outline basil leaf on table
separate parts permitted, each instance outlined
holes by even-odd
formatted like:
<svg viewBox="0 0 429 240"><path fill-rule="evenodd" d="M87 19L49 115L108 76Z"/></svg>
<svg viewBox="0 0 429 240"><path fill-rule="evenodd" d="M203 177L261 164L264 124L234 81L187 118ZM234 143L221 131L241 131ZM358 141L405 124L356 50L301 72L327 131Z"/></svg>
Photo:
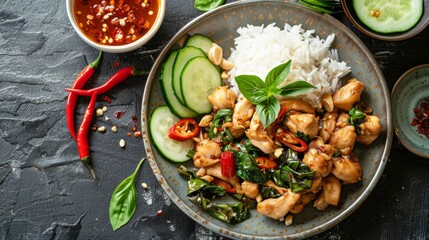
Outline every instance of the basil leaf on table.
<svg viewBox="0 0 429 240"><path fill-rule="evenodd" d="M280 106L279 101L276 97L276 95L287 96L291 96L301 94L315 87L309 83L304 81L295 81L281 88L277 87L289 76L291 66L291 62L290 60L285 63L281 64L270 71L265 78L265 82L257 76L253 75L241 75L234 77L240 91L246 99L256 105L256 111L265 129L267 127L274 122L277 117L280 110Z"/></svg>
<svg viewBox="0 0 429 240"><path fill-rule="evenodd" d="M136 189L134 181L136 175L141 166L145 159L143 158L138 165L133 174L123 180L117 187L114 191L112 195L109 207L109 214L110 222L114 231L118 229L130 221L136 209L137 202L136 193Z"/></svg>
<svg viewBox="0 0 429 240"><path fill-rule="evenodd" d="M224 3L224 0L195 0L194 7L195 8L201 11L208 11L220 6Z"/></svg>

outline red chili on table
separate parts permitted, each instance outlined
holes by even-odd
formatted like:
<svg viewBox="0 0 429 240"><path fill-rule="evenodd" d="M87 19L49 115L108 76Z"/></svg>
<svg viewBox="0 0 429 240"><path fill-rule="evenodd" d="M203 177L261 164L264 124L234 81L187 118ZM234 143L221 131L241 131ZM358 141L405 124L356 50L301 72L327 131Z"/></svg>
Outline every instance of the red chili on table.
<svg viewBox="0 0 429 240"><path fill-rule="evenodd" d="M90 101L87 107L78 131L77 138L77 145L80 158L82 162L86 165L90 172L93 178L96 179L95 173L92 166L90 159L90 148L88 140L88 134L90 127L91 121L94 114L96 101L97 99L97 92L95 92L91 97Z"/></svg>
<svg viewBox="0 0 429 240"><path fill-rule="evenodd" d="M229 178L233 177L234 176L236 172L235 165L234 156L233 152L227 151L226 152L222 152L221 157L220 164L221 168L221 172L222 176Z"/></svg>
<svg viewBox="0 0 429 240"><path fill-rule="evenodd" d="M308 147L306 142L300 138L295 136L294 134L280 126L275 126L273 129L273 134L276 139L276 140L285 145L293 150L298 152L302 152L306 151Z"/></svg>
<svg viewBox="0 0 429 240"><path fill-rule="evenodd" d="M101 50L96 60L95 61L91 63L82 70L75 79L73 85L72 84L72 89L79 89L84 87L84 86L94 73L96 68L99 66L100 61L102 54ZM66 106L66 123L68 127L68 129L72 137L76 140L77 140L74 123L74 116L78 95L74 93L70 92L67 99Z"/></svg>
<svg viewBox="0 0 429 240"><path fill-rule="evenodd" d="M200 128L198 124L195 119L191 118L184 118L180 120L168 130L168 137L171 139L178 141L185 141L197 136L200 131Z"/></svg>
<svg viewBox="0 0 429 240"><path fill-rule="evenodd" d="M414 117L411 123L411 126L416 126L417 128L418 133L422 134L429 138L429 98L425 98L422 102L420 102L419 106L413 109L413 110L415 114L415 119Z"/></svg>
<svg viewBox="0 0 429 240"><path fill-rule="evenodd" d="M79 95L86 96L92 96L95 91L99 94L103 94L111 89L131 76L140 76L146 74L147 74L147 72L138 70L133 67L125 67L120 70L106 81L106 83L98 87L93 88L88 90L74 89L70 89L66 88L65 90Z"/></svg>

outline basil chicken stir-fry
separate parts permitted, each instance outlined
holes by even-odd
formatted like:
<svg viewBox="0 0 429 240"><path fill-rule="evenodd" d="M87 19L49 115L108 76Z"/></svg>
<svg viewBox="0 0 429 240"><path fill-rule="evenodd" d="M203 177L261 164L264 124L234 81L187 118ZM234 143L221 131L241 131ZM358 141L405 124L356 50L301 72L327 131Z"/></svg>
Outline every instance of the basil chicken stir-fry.
<svg viewBox="0 0 429 240"><path fill-rule="evenodd" d="M188 182L188 196L191 201L204 209L214 217L232 224L240 223L250 217L249 208L256 208L259 213L268 217L279 220L288 219L287 224L291 223L292 214L299 214L307 204L312 203L315 208L323 210L330 206L338 206L342 186L360 181L362 172L358 156L352 153L356 142L366 145L371 144L380 134L382 130L379 117L373 115L370 106L364 106L360 99L365 87L363 83L351 78L348 83L333 94L325 94L319 107L314 108L311 104L297 99L279 100L280 109L274 122L265 128L259 117L254 104L242 96L238 97L228 86L217 87L208 98L214 110L211 114L204 115L199 122L200 134L194 138L195 150L191 153L195 169L188 169L183 166L179 167L179 172ZM212 199L231 194L238 202L225 204L218 204Z"/></svg>

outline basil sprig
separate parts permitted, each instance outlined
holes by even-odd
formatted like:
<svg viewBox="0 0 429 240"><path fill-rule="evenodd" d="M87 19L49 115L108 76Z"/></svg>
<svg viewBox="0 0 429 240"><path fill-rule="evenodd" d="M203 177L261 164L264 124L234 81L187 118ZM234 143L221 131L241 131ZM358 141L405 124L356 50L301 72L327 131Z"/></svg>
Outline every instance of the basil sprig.
<svg viewBox="0 0 429 240"><path fill-rule="evenodd" d="M194 8L195 8L201 11L208 11L220 6L224 3L225 0L195 0L194 4Z"/></svg>
<svg viewBox="0 0 429 240"><path fill-rule="evenodd" d="M136 209L137 200L136 195L136 188L134 182L135 177L140 167L145 159L143 158L138 165L133 174L128 177L121 182L114 191L111 198L109 208L109 214L110 222L114 231L125 225L132 217Z"/></svg>
<svg viewBox="0 0 429 240"><path fill-rule="evenodd" d="M257 76L253 75L240 75L235 77L239 89L245 98L256 105L256 110L262 123L265 128L275 121L280 110L280 105L279 101L276 97L276 95L287 96L295 96L303 93L315 87L311 84L305 81L296 81L281 88L276 87L286 79L290 71L291 65L291 60L274 68L269 72L264 81Z"/></svg>

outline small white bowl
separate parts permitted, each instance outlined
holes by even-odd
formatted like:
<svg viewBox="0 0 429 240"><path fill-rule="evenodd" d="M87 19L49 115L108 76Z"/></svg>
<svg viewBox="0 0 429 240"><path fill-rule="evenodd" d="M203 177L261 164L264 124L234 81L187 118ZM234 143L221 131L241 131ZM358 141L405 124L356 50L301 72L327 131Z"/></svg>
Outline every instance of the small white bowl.
<svg viewBox="0 0 429 240"><path fill-rule="evenodd" d="M102 51L112 53L123 53L132 51L142 46L148 42L156 33L160 27L163 21L165 14L166 4L166 0L158 0L159 4L158 14L156 19L154 23L147 33L137 40L128 44L116 46L105 45L96 43L87 37L82 31L77 24L74 17L73 10L74 0L66 0L66 4L67 14L70 22L74 29L77 33L81 39L83 39L86 43L95 48Z"/></svg>

